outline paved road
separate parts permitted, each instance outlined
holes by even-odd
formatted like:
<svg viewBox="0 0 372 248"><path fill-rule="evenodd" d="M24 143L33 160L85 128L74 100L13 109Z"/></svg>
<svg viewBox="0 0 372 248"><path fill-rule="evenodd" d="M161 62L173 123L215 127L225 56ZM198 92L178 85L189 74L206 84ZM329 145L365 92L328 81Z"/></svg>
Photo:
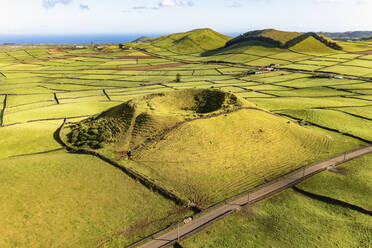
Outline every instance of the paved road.
<svg viewBox="0 0 372 248"><path fill-rule="evenodd" d="M314 175L326 169L330 166L341 164L349 160L372 153L372 146L371 146L351 152L346 155L341 155L322 162L317 163L310 167L300 171L256 191L242 196L239 198L206 213L195 219L189 223L181 226L177 229L171 231L140 246L142 248L152 248L167 247L173 244L178 239L178 235L181 239L201 230L213 222L218 220L231 213L238 210L243 206L263 199L275 193L279 192L300 182L304 178Z"/></svg>

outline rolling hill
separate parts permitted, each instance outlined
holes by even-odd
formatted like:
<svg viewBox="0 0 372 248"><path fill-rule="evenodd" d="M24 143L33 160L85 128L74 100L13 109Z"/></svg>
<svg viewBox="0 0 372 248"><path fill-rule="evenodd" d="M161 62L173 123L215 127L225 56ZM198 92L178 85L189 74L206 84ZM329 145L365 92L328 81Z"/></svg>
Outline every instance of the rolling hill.
<svg viewBox="0 0 372 248"><path fill-rule="evenodd" d="M133 41L131 42L134 43L147 43L151 42L156 39L156 38L145 36L141 36L143 37L140 37L136 39Z"/></svg>
<svg viewBox="0 0 372 248"><path fill-rule="evenodd" d="M71 131L68 135L68 141L76 147L88 147L94 149L102 148L110 144L115 143L115 150L120 151L133 150L137 149L145 143L153 140L177 124L191 118L207 115L211 113L215 114L243 106L254 106L243 100L231 94L216 90L187 90L168 93L151 94L147 96L134 99L106 111L94 118L70 125Z"/></svg>
<svg viewBox="0 0 372 248"><path fill-rule="evenodd" d="M336 50L332 48L321 42L312 36L310 36L308 37L302 41L290 47L291 50L296 52L311 53L313 54L318 53L334 53L335 51Z"/></svg>
<svg viewBox="0 0 372 248"><path fill-rule="evenodd" d="M182 33L178 33L160 37L151 42L151 45L158 47L165 48L175 53L184 54L200 53L205 51L210 50L216 49L225 45L227 41L231 39L231 37L221 34L211 29L208 28L204 29L198 29L187 32Z"/></svg>
<svg viewBox="0 0 372 248"><path fill-rule="evenodd" d="M72 146L92 150L111 158L152 180L162 187L169 190L182 198L201 206L209 205L283 174L319 157L324 149L328 147L330 140L318 133L257 107L249 102L232 94L218 90L189 89L164 93L153 94L134 99L110 109L95 117L76 123L70 123L64 130L65 138ZM132 160L127 160L126 153L130 149Z"/></svg>
<svg viewBox="0 0 372 248"><path fill-rule="evenodd" d="M264 30L260 30L248 32L233 39L227 42L225 46L227 48L249 42L262 42L262 46L272 45L270 46L287 49L292 48L296 46L300 46L306 49L299 49L302 51L314 51L314 49L320 49L320 52L331 49L336 50L341 50L342 48L335 42L330 39L323 36L312 33L307 33L303 34L296 32L288 32L280 31L273 29L268 29ZM305 48L308 47L308 50Z"/></svg>
<svg viewBox="0 0 372 248"><path fill-rule="evenodd" d="M302 35L301 33L295 32L290 32L280 31L273 29L267 29L263 30L259 30L248 32L233 39L226 43L226 47L239 43L243 42L252 41L260 41L269 43L275 46L281 47L285 46L286 43L291 40Z"/></svg>

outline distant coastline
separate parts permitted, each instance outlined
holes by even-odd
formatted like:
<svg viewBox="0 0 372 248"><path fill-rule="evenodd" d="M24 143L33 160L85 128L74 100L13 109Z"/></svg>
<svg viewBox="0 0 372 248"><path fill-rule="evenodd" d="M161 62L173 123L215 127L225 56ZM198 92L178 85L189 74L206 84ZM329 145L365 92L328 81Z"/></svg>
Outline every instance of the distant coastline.
<svg viewBox="0 0 372 248"><path fill-rule="evenodd" d="M45 34L34 34L36 35L28 34L12 34L6 35L0 34L0 45L9 44L15 45L36 44L91 44L92 42L95 44L124 43L133 41L138 38L143 36L147 36L156 38L167 34L155 33L157 34L141 33L136 34L74 34L68 34L64 35L58 34L49 35ZM234 37L238 35L237 33L225 34Z"/></svg>

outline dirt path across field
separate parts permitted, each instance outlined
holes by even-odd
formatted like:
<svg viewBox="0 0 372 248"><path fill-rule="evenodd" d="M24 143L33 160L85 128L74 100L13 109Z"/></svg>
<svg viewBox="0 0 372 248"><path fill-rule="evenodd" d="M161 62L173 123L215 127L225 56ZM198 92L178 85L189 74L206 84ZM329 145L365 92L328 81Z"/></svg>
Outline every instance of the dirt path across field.
<svg viewBox="0 0 372 248"><path fill-rule="evenodd" d="M243 207L266 198L272 195L299 183L306 178L316 174L329 168L343 163L350 160L372 153L372 146L369 146L322 161L304 169L291 174L287 177L281 179L266 186L242 195L238 198L222 205L209 211L208 210L200 214L187 224L181 225L166 233L158 237L152 239L148 242L137 247L146 248L154 248L167 247L175 243L180 240L184 239L212 224L214 222L236 211L238 211Z"/></svg>

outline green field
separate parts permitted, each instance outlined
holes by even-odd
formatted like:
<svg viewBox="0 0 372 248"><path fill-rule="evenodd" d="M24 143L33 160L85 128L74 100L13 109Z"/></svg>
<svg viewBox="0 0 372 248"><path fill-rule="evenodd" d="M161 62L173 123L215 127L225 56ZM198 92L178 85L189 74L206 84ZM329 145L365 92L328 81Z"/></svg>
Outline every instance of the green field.
<svg viewBox="0 0 372 248"><path fill-rule="evenodd" d="M3 236L0 240L0 246L5 247L95 247L107 240L109 245L112 234L116 244L127 245L137 239L165 226L185 214L171 202L145 188L140 184L96 158L85 155L77 155L64 152L57 152L48 154L14 158L1 159L0 180L2 198L0 216L0 232ZM122 235L113 235L122 230ZM151 201L151 205L146 204ZM162 219L169 216L166 220Z"/></svg>
<svg viewBox="0 0 372 248"><path fill-rule="evenodd" d="M123 172L91 155L81 155L63 151L56 134L65 117L68 122L78 122L141 96L169 94L176 96L164 102L141 106L157 113L145 129L139 117L135 135L130 140L124 139L117 147L108 145L105 154L181 197L204 208L313 161L356 148L372 141L372 55L359 53L370 49L371 43L341 42L342 50L334 50L311 37L288 49L276 47L259 41L249 41L222 48L230 38L209 29L203 29L161 37L149 43L131 43L126 45L147 50L120 50L116 44L99 51L92 48L76 50L68 46L0 46L0 134L3 138L0 142L0 196L2 207L0 211L0 247L96 247L104 240L107 247L123 247L192 213L187 206L179 206L132 179ZM266 246L305 246L309 242L315 246L367 247L370 230L365 216L338 207L332 208L288 190L241 213L232 216L185 243L185 247L230 247L234 244ZM183 91L188 89L201 90L220 90L237 95L245 105L259 109L243 109L233 113L190 122L180 126L152 145L133 155L133 161L127 161L117 154L142 145L154 130L164 130L187 118L196 118L207 113L190 112L190 106L176 105L187 98ZM342 189L351 186L341 175L326 172L300 185L307 190L330 196L341 196ZM367 197L370 185L363 190L350 187L345 193L343 200L370 207ZM368 166L354 174L346 164L345 170L361 189L368 180ZM297 36L293 33L268 32L268 36L283 43ZM271 64L278 64L272 72L254 74ZM358 159L361 165L370 163L370 157ZM334 182L329 191L323 182ZM358 162L350 162L355 170L359 168ZM295 238L290 242L288 232ZM316 239L310 238L316 232ZM193 102L192 97L185 102Z"/></svg>
<svg viewBox="0 0 372 248"><path fill-rule="evenodd" d="M311 199L296 192L292 188L232 215L208 228L181 243L183 247L298 247L370 247L370 238L372 234L370 222L370 217L352 210ZM371 190L371 173L372 155L352 161L339 168L346 174L337 174L330 172L324 172L309 179L302 183L298 187L314 193L328 196L367 208L371 206L368 195Z"/></svg>

